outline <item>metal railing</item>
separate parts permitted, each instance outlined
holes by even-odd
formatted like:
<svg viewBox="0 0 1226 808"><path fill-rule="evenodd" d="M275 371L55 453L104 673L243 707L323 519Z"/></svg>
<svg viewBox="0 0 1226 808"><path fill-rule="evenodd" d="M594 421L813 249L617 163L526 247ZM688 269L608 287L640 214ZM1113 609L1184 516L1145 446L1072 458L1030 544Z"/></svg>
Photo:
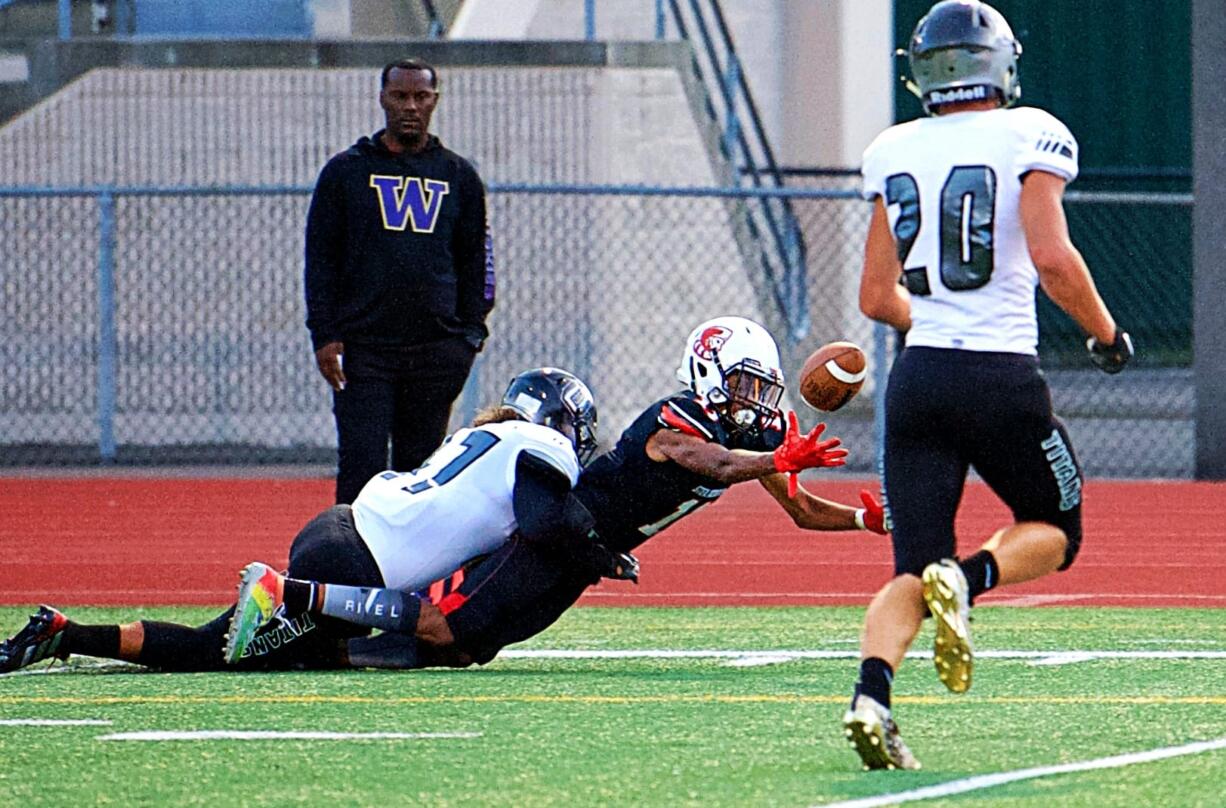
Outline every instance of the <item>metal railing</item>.
<svg viewBox="0 0 1226 808"><path fill-rule="evenodd" d="M427 31L427 39L440 39L444 37L446 33L446 25L436 8L433 0L417 0L424 13L428 22Z"/></svg>
<svg viewBox="0 0 1226 808"><path fill-rule="evenodd" d="M740 185L746 183L755 188L783 188L786 182L775 156L745 75L719 0L688 0L684 8L679 0L668 0L667 7L682 40L691 43L692 68L706 89L705 109L709 118L722 132L719 142L720 152L731 168L733 181ZM780 311L788 326L790 342L797 343L808 334L809 323L803 297L805 282L806 246L803 232L787 197L779 197L761 208L758 216L750 217L747 223L752 237L757 243L769 242L762 259L763 271L776 290ZM657 32L663 34L664 26L659 4L657 8ZM770 252L779 257L781 273L773 269Z"/></svg>

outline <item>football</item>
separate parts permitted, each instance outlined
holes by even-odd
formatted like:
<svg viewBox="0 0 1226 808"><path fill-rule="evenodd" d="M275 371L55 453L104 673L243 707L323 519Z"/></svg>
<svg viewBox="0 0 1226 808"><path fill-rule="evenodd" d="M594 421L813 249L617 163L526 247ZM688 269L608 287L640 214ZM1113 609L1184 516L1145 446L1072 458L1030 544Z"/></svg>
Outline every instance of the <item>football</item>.
<svg viewBox="0 0 1226 808"><path fill-rule="evenodd" d="M866 376L867 362L864 352L856 344L846 341L837 341L823 345L811 354L805 362L800 373L799 390L801 396L811 407L824 412L832 412L841 408L859 392Z"/></svg>

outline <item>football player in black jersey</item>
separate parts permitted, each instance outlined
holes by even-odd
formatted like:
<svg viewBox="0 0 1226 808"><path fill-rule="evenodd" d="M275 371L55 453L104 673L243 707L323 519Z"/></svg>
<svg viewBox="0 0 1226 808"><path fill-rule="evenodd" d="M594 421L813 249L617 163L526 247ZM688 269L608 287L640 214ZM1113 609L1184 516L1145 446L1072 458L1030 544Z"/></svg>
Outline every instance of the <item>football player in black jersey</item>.
<svg viewBox="0 0 1226 808"><path fill-rule="evenodd" d="M649 406L623 433L614 449L595 459L583 472L572 496L590 515L590 545L614 551L587 558L581 541L545 545L514 539L466 571L432 588L430 599L443 614L451 636L442 642L393 633L351 641L348 647L365 666L407 667L456 666L488 662L505 646L538 634L558 619L600 577L637 580L637 562L630 553L643 542L686 515L715 500L732 484L758 479L800 528L819 530L870 530L884 535L882 508L868 492L862 492L863 508L853 508L822 499L796 487L795 474L804 469L843 465L846 453L835 438L821 440L824 424L801 436L791 413L786 427L778 405L784 389L777 345L764 327L741 317L720 317L699 325L688 337L678 376L687 388Z"/></svg>

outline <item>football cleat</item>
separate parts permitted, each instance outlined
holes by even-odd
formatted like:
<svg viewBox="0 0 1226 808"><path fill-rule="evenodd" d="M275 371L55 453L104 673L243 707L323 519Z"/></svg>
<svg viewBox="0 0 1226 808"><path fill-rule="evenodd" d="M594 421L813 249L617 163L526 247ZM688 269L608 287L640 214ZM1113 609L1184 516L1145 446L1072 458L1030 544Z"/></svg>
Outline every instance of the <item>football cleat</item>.
<svg viewBox="0 0 1226 808"><path fill-rule="evenodd" d="M917 770L922 767L901 738L897 726L892 719L890 710L868 696L860 694L843 718L845 737L858 754L865 770L896 769Z"/></svg>
<svg viewBox="0 0 1226 808"><path fill-rule="evenodd" d="M971 687L973 661L973 651L970 635L970 613L968 584L965 576L956 561L945 559L928 565L922 575L924 600L936 622L936 631L934 643L934 663L940 679L950 691L961 694Z"/></svg>
<svg viewBox="0 0 1226 808"><path fill-rule="evenodd" d="M241 571L236 607L226 635L224 657L226 664L234 664L239 661L260 628L267 625L283 612L283 591L285 578L268 565L254 561Z"/></svg>
<svg viewBox="0 0 1226 808"><path fill-rule="evenodd" d="M26 626L12 638L0 642L0 673L6 673L20 669L53 656L62 659L67 659L68 653L56 653L64 637L64 630L69 621L60 611L48 606L40 605L38 611L30 617Z"/></svg>

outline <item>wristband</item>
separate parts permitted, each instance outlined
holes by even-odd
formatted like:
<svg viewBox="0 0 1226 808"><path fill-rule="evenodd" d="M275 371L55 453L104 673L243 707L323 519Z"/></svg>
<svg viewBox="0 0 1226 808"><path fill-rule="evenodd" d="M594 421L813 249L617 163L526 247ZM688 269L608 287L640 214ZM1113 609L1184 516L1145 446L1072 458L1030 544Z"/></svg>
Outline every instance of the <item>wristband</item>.
<svg viewBox="0 0 1226 808"><path fill-rule="evenodd" d="M864 519L866 512L866 508L860 508L855 511L854 516L854 522L858 529L863 530L867 530Z"/></svg>

